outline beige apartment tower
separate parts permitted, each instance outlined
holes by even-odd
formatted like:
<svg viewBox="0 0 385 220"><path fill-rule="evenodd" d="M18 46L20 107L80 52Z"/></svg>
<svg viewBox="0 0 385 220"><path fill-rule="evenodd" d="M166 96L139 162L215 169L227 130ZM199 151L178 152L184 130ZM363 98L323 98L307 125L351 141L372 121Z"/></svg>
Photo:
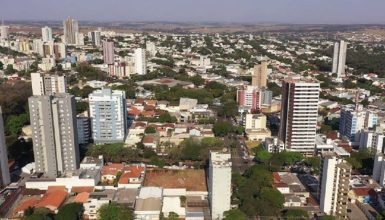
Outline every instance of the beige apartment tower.
<svg viewBox="0 0 385 220"><path fill-rule="evenodd" d="M343 219L347 219L347 209L348 201L349 183L352 169L351 165L344 160L338 157L332 153L328 153L323 155L321 163L319 191L320 209L328 215L336 216Z"/></svg>
<svg viewBox="0 0 385 220"><path fill-rule="evenodd" d="M257 65L254 66L252 77L252 86L256 86L260 88L265 87L267 87L267 78L268 66L266 61L262 61L261 64Z"/></svg>

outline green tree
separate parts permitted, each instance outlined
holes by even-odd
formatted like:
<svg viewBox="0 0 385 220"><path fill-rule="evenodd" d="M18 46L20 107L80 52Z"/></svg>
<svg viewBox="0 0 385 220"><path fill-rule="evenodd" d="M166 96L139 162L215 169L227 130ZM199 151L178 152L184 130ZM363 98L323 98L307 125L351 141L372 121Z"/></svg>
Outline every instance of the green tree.
<svg viewBox="0 0 385 220"><path fill-rule="evenodd" d="M224 214L224 220L247 220L247 215L245 213L238 209L231 209L233 210L225 211Z"/></svg>
<svg viewBox="0 0 385 220"><path fill-rule="evenodd" d="M133 214L131 210L127 207L119 205L118 204L113 202L113 203L103 205L99 210L98 212L99 216L99 220L133 220Z"/></svg>
<svg viewBox="0 0 385 220"><path fill-rule="evenodd" d="M2 70L4 65L0 60L0 70Z"/></svg>
<svg viewBox="0 0 385 220"><path fill-rule="evenodd" d="M61 207L58 212L56 216L55 215L55 220L78 220L82 219L82 215L84 210L83 205L80 203L70 203Z"/></svg>
<svg viewBox="0 0 385 220"><path fill-rule="evenodd" d="M325 216L322 216L318 219L321 220L336 220L336 217L328 215L323 215Z"/></svg>
<svg viewBox="0 0 385 220"><path fill-rule="evenodd" d="M8 64L5 70L4 71L5 74L8 75L12 74L16 72L16 70L14 69L12 64Z"/></svg>
<svg viewBox="0 0 385 220"><path fill-rule="evenodd" d="M305 220L309 218L309 216L307 212L301 209L289 209L284 211L283 215L286 220Z"/></svg>
<svg viewBox="0 0 385 220"><path fill-rule="evenodd" d="M304 163L309 166L314 170L312 171L316 174L319 174L319 170L321 162L320 163L320 158L318 157L309 157L307 158L306 158L304 162L306 162Z"/></svg>
<svg viewBox="0 0 385 220"><path fill-rule="evenodd" d="M153 127L149 127L151 126L147 127L146 128L144 132L147 134L152 134L156 133L156 129Z"/></svg>
<svg viewBox="0 0 385 220"><path fill-rule="evenodd" d="M53 215L49 209L45 208L35 208L37 209L33 209L33 213L27 216L23 216L22 220L52 220L54 219ZM29 210L28 212L30 212Z"/></svg>
<svg viewBox="0 0 385 220"><path fill-rule="evenodd" d="M224 121L219 121L215 123L213 127L213 131L216 137L217 136L222 137L227 135L228 134L233 131L233 126L230 122Z"/></svg>
<svg viewBox="0 0 385 220"><path fill-rule="evenodd" d="M273 155L267 151L263 150L261 150L257 152L256 155L256 159L261 162L267 164L269 162Z"/></svg>
<svg viewBox="0 0 385 220"><path fill-rule="evenodd" d="M5 128L7 132L8 133L12 135L17 135L21 133L21 130L23 126L29 123L29 115L25 113L18 115L13 115L8 118L6 123Z"/></svg>

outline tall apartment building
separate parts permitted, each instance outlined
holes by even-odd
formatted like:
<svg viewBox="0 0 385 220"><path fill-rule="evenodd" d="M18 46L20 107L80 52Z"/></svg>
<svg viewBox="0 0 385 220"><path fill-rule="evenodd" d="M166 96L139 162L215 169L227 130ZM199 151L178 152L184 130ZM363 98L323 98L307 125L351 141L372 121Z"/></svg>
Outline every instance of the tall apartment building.
<svg viewBox="0 0 385 220"><path fill-rule="evenodd" d="M320 192L319 198L320 200L320 209L328 215L332 215L337 216L343 218L347 218L348 193L349 191L349 182L351 175L352 166L342 159L332 154L328 154L323 156L321 164L319 192Z"/></svg>
<svg viewBox="0 0 385 220"><path fill-rule="evenodd" d="M98 144L124 142L127 132L127 120L126 97L125 92L116 90L112 91L111 89L103 89L95 91L89 95L90 115L91 118L92 134L93 141Z"/></svg>
<svg viewBox="0 0 385 220"><path fill-rule="evenodd" d="M76 123L76 112L74 96L64 93L59 93L52 95L36 95L29 98L29 108L32 132L34 155L36 167L36 171L44 173L47 177L55 177L67 171L72 171L78 169L79 163L79 153L77 132Z"/></svg>
<svg viewBox="0 0 385 220"><path fill-rule="evenodd" d="M46 26L42 28L42 38L43 42L48 42L53 41L52 33L52 29L50 27Z"/></svg>
<svg viewBox="0 0 385 220"><path fill-rule="evenodd" d="M8 164L7 150L5 141L4 124L3 118L2 115L2 110L0 105L0 188L2 188L6 186L11 183L10 174Z"/></svg>
<svg viewBox="0 0 385 220"><path fill-rule="evenodd" d="M267 78L268 66L266 61L262 61L261 64L257 65L254 66L252 77L252 86L256 86L260 88L265 87L267 87Z"/></svg>
<svg viewBox="0 0 385 220"><path fill-rule="evenodd" d="M101 46L101 32L99 31L95 31L91 32L91 40L93 45L97 47Z"/></svg>
<svg viewBox="0 0 385 220"><path fill-rule="evenodd" d="M256 109L260 109L263 106L270 106L272 102L272 91L268 90L264 88L261 89L257 87L253 86L247 86L246 89L241 89L237 91L237 101L239 105L240 108L248 109L251 111L255 111Z"/></svg>
<svg viewBox="0 0 385 220"><path fill-rule="evenodd" d="M59 93L65 93L67 92L66 85L66 80L65 76L52 75L39 73L31 73L32 89L32 93L34 96L49 95L53 95Z"/></svg>
<svg viewBox="0 0 385 220"><path fill-rule="evenodd" d="M373 129L367 130L361 130L358 135L359 135L359 149L369 149L374 151L378 153L384 152L384 148L383 150L385 136L383 130L379 128L381 127L376 127L376 129L372 130Z"/></svg>
<svg viewBox="0 0 385 220"><path fill-rule="evenodd" d="M91 142L91 124L90 119L88 116L84 115L78 115L77 118L77 125L78 139L78 143L81 144L87 144Z"/></svg>
<svg viewBox="0 0 385 220"><path fill-rule="evenodd" d="M237 101L240 108L247 108L251 110L249 111L255 111L255 110L260 108L260 94L258 89L252 86L247 86L246 89L242 89L237 91Z"/></svg>
<svg viewBox="0 0 385 220"><path fill-rule="evenodd" d="M62 59L66 58L67 50L67 48L65 44L63 43L55 42L53 45L53 54L56 60L57 59Z"/></svg>
<svg viewBox="0 0 385 220"><path fill-rule="evenodd" d="M146 75L147 71L146 58L146 54L145 50L141 48L137 48L134 53L135 59L135 72L140 75Z"/></svg>
<svg viewBox="0 0 385 220"><path fill-rule="evenodd" d="M114 64L114 42L103 41L103 55L104 63L110 65Z"/></svg>
<svg viewBox="0 0 385 220"><path fill-rule="evenodd" d="M5 26L3 23L0 27L0 39L3 40L8 39L9 35L9 26Z"/></svg>
<svg viewBox="0 0 385 220"><path fill-rule="evenodd" d="M355 109L351 107L346 107L342 109L341 108L340 119L339 132L341 136L343 136L347 137L350 141L359 143L360 134L359 136L358 132L363 129L368 129L372 128L377 124L378 118L377 114L373 112L369 111L365 111L360 107L356 109Z"/></svg>
<svg viewBox="0 0 385 220"><path fill-rule="evenodd" d="M155 57L155 56L157 52L156 46L154 42L148 41L146 43L146 51L149 53L150 57Z"/></svg>
<svg viewBox="0 0 385 220"><path fill-rule="evenodd" d="M223 152L212 151L210 152L209 167L208 187L209 193L209 199L211 211L211 216L213 220L218 220L223 219L223 212L230 210L231 206L231 169L232 165L231 158L231 154Z"/></svg>
<svg viewBox="0 0 385 220"><path fill-rule="evenodd" d="M333 60L332 69L332 73L336 73L338 78L341 78L344 74L345 76L346 61L347 47L347 43L343 40L338 43L338 42L335 43L334 48Z"/></svg>
<svg viewBox="0 0 385 220"><path fill-rule="evenodd" d="M314 153L317 122L320 85L319 83L294 81L295 80L285 80L282 85L281 115L280 120L281 120L279 132L279 137L285 144L287 150L310 155Z"/></svg>
<svg viewBox="0 0 385 220"><path fill-rule="evenodd" d="M70 17L63 21L64 37L64 41L66 44L70 44L74 45L77 44L79 31L78 21Z"/></svg>
<svg viewBox="0 0 385 220"><path fill-rule="evenodd" d="M382 153L377 153L374 159L374 163L373 168L372 178L376 181L383 187L385 186L385 155Z"/></svg>

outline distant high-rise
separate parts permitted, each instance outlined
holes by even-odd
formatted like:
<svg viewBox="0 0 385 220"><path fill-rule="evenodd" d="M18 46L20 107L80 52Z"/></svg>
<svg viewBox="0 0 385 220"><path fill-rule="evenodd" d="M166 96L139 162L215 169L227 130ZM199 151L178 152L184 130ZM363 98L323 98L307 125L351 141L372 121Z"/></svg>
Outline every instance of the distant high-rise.
<svg viewBox="0 0 385 220"><path fill-rule="evenodd" d="M316 130L317 126L318 106L320 87L320 83L294 81L289 79L284 81L282 84L282 90L281 111L279 137L285 144L287 150L310 155L314 154Z"/></svg>
<svg viewBox="0 0 385 220"><path fill-rule="evenodd" d="M208 187L209 195L209 199L211 210L211 218L214 220L218 220L223 219L223 213L231 209L231 169L232 165L231 158L231 154L222 152L210 151L209 170Z"/></svg>
<svg viewBox="0 0 385 220"><path fill-rule="evenodd" d="M373 168L372 178L376 181L383 187L385 186L385 157L383 153L377 153L374 159L374 163Z"/></svg>
<svg viewBox="0 0 385 220"><path fill-rule="evenodd" d="M5 26L3 23L0 27L0 39L4 40L9 38L9 26Z"/></svg>
<svg viewBox="0 0 385 220"><path fill-rule="evenodd" d="M319 198L320 202L320 209L328 215L338 216L344 219L347 217L348 194L349 190L349 181L351 176L351 172L352 168L350 164L334 155L324 155L322 159L321 165L319 186L320 188L319 192L320 192Z"/></svg>
<svg viewBox="0 0 385 220"><path fill-rule="evenodd" d="M97 47L101 46L101 32L99 31L95 31L91 32L91 40L93 45Z"/></svg>
<svg viewBox="0 0 385 220"><path fill-rule="evenodd" d="M44 173L47 177L55 177L68 171L73 171L79 168L79 152L76 122L76 112L74 96L64 93L59 94L51 95L43 95L33 96L29 98L29 107L32 130L32 136L36 171Z"/></svg>
<svg viewBox="0 0 385 220"><path fill-rule="evenodd" d="M140 75L146 75L147 71L146 66L146 55L145 50L141 48L137 48L135 51L135 72Z"/></svg>
<svg viewBox="0 0 385 220"><path fill-rule="evenodd" d="M112 91L111 89L103 89L95 91L89 95L90 114L92 131L92 137L95 143L100 144L109 143L124 142L127 132L127 120L126 97L125 92L117 90Z"/></svg>
<svg viewBox="0 0 385 220"><path fill-rule="evenodd" d="M10 174L8 164L7 150L5 141L4 126L4 122L2 116L2 110L0 106L0 186L1 188L7 186L11 182L10 178Z"/></svg>
<svg viewBox="0 0 385 220"><path fill-rule="evenodd" d="M47 74L35 73L31 73L32 88L32 92L34 96L47 95L53 95L59 93L65 93L67 92L66 85L66 80L65 76L51 75Z"/></svg>
<svg viewBox="0 0 385 220"><path fill-rule="evenodd" d="M154 57L156 55L157 51L155 43L150 41L147 41L146 44L146 51L148 51L150 56L150 57Z"/></svg>
<svg viewBox="0 0 385 220"><path fill-rule="evenodd" d="M53 41L52 33L52 29L50 27L46 26L42 28L42 38L43 42L46 42Z"/></svg>
<svg viewBox="0 0 385 220"><path fill-rule="evenodd" d="M252 86L256 86L260 88L265 87L267 87L267 76L268 66L266 61L262 61L261 64L257 65L254 66L252 77Z"/></svg>
<svg viewBox="0 0 385 220"><path fill-rule="evenodd" d="M346 42L342 40L340 43L336 42L334 46L333 62L332 69L332 73L336 73L338 78L340 78L344 75L345 75L346 62L347 44Z"/></svg>
<svg viewBox="0 0 385 220"><path fill-rule="evenodd" d="M64 40L66 44L70 44L74 45L77 44L78 38L79 29L78 25L78 21L75 20L70 17L63 21L64 36Z"/></svg>
<svg viewBox="0 0 385 220"><path fill-rule="evenodd" d="M114 64L114 42L103 41L103 55L104 63L110 65Z"/></svg>
<svg viewBox="0 0 385 220"><path fill-rule="evenodd" d="M340 117L339 130L340 135L343 136L347 137L350 141L355 142L359 142L359 137L361 136L357 133L362 129L370 129L374 127L377 123L378 119L378 115L373 112L369 111L363 111L362 107L356 110L356 109L346 107L341 109Z"/></svg>

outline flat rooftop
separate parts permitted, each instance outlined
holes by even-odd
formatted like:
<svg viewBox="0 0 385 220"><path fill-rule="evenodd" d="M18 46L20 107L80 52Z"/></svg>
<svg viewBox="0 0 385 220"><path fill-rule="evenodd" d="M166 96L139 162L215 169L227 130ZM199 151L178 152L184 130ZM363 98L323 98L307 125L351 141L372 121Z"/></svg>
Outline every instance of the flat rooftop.
<svg viewBox="0 0 385 220"><path fill-rule="evenodd" d="M161 211L162 203L162 199L160 198L148 198L146 199L137 199L135 207L135 212L146 211Z"/></svg>
<svg viewBox="0 0 385 220"><path fill-rule="evenodd" d="M192 169L180 170L171 170L155 169L153 170L148 170L145 175L144 186L148 187L149 186L167 188L186 188L187 191L207 191L207 186L205 172L203 169L199 170Z"/></svg>

